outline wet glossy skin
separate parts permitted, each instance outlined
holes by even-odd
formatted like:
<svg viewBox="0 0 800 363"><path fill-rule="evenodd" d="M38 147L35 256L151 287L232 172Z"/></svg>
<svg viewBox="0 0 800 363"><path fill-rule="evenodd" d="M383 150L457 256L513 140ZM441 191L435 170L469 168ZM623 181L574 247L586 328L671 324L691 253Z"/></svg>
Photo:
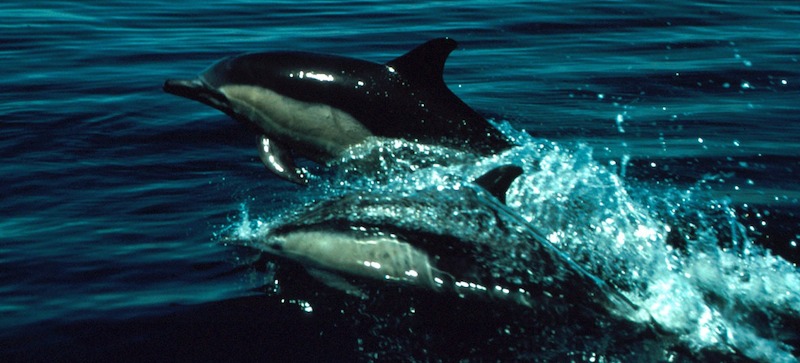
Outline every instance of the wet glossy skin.
<svg viewBox="0 0 800 363"><path fill-rule="evenodd" d="M273 163L264 161L269 169L293 181L303 178L299 173L280 173L285 169L293 169L293 163L286 149L319 162L329 160L346 148L362 141L369 136L400 138L420 143L440 145L481 155L495 154L512 146L509 140L449 90L443 81L442 74L446 58L456 46L455 41L443 38L430 41L385 64L381 64L345 57L303 52L274 52L246 54L224 59L210 67L197 80L168 80L164 86L165 91L202 102L220 110L237 120L254 127L272 141L273 149L280 150L283 162ZM279 159L276 155L262 155L262 160Z"/></svg>

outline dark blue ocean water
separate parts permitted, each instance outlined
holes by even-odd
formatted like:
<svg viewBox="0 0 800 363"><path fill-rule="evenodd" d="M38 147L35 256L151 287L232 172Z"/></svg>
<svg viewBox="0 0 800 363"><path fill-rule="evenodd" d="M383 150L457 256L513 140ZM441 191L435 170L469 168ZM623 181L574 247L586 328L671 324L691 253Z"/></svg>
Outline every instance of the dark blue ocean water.
<svg viewBox="0 0 800 363"><path fill-rule="evenodd" d="M227 1L211 3L142 0L133 2L7 1L0 5L0 271L0 361L251 361L456 360L463 359L623 361L656 359L794 361L800 344L800 250L800 184L800 5L792 1L457 1L439 2ZM666 331L663 335L593 344L609 334L600 327L572 326L583 338L560 340L512 308L462 299L421 296L391 285L361 301L294 275L250 246L232 242L226 237L252 220L271 222L312 201L355 190L368 183L337 183L338 173L304 163L319 176L306 189L273 177L257 160L254 135L216 110L161 92L165 78L190 78L221 57L244 52L288 49L333 53L384 63L423 42L444 35L460 41L447 63L444 80L465 102L494 121L522 144L510 153L481 161L484 166L513 162L526 165L526 177L509 191L509 205L566 254L649 312ZM422 187L435 186L437 180L386 170L387 177Z"/></svg>

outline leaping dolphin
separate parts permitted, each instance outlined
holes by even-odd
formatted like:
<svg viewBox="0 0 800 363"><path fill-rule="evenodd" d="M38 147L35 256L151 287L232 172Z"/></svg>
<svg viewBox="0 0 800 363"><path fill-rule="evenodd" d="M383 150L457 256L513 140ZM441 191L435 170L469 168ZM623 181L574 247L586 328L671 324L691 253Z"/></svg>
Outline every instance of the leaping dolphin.
<svg viewBox="0 0 800 363"><path fill-rule="evenodd" d="M324 283L357 296L364 296L358 284L392 283L461 296L506 301L533 309L545 309L549 306L580 306L633 321L648 320L649 316L613 288L584 270L531 229L529 225L503 204L506 191L523 169L515 166L502 166L475 180L476 188L467 183L458 188L433 188L402 196L368 192L354 193L316 204L257 236L254 244L273 256L299 264Z"/></svg>
<svg viewBox="0 0 800 363"><path fill-rule="evenodd" d="M481 155L496 153L512 146L512 142L449 90L443 80L444 63L457 44L453 39L441 38L426 42L402 56L383 64L339 56L302 52L275 52L251 53L223 59L192 80L167 80L163 87L166 92L198 101L220 110L235 119L256 128L260 134L259 156L267 168L281 177L296 183L306 184L306 173L295 165L291 152L320 163L330 160L348 147L361 142L371 136L406 139L417 143L439 145Z"/></svg>

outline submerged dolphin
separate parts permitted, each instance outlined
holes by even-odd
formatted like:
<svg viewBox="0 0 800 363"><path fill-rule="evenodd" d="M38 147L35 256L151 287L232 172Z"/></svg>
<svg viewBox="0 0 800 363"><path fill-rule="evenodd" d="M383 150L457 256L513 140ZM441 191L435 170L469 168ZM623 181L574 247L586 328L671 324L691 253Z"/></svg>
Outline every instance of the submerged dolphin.
<svg viewBox="0 0 800 363"><path fill-rule="evenodd" d="M403 196L368 193L355 193L317 204L263 234L256 245L272 255L298 263L313 275L329 285L362 296L357 284L387 282L447 293L508 301L533 309L545 309L549 306L584 306L631 320L644 319L640 310L614 289L584 270L552 246L502 203L508 187L522 171L517 166L504 166L491 171L474 181L481 188L464 185L458 188L425 190Z"/></svg>
<svg viewBox="0 0 800 363"><path fill-rule="evenodd" d="M361 142L370 136L400 138L419 143L440 145L483 155L499 152L512 146L508 139L449 90L443 80L444 63L457 44L453 39L442 38L428 41L402 56L383 64L338 56L301 52L272 52L247 54L223 59L192 80L167 80L163 87L165 91L209 105L246 124L253 126L261 133L259 155L267 168L285 179L302 184L307 182L305 173L295 166L291 152L322 163L332 159L348 147Z"/></svg>

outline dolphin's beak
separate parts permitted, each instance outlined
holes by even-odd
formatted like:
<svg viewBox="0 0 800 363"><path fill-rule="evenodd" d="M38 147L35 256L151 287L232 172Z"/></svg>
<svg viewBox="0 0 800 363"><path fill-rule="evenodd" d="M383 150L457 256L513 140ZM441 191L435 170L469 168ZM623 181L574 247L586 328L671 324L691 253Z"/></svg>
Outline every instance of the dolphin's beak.
<svg viewBox="0 0 800 363"><path fill-rule="evenodd" d="M164 91L170 93L181 96L189 98L193 98L192 95L198 92L198 90L206 88L204 84L199 79L191 80L183 80L169 79L165 81L163 87Z"/></svg>
<svg viewBox="0 0 800 363"><path fill-rule="evenodd" d="M189 80L185 80L167 79L162 87L165 92L201 102L224 112L228 113L231 108L229 102L225 96L199 79Z"/></svg>

